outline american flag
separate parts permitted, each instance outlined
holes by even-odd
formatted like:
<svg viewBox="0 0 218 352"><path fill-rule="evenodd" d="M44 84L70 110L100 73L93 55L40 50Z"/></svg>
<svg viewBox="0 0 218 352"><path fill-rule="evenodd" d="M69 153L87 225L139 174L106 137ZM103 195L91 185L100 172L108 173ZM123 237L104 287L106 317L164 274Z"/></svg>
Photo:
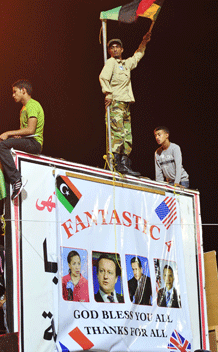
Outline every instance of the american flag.
<svg viewBox="0 0 218 352"><path fill-rule="evenodd" d="M176 199L171 197L169 197L167 196L163 201L155 210L156 213L159 218L167 229L169 229L169 228L173 222L177 219L176 203Z"/></svg>
<svg viewBox="0 0 218 352"><path fill-rule="evenodd" d="M191 343L187 340L180 334L175 330L174 330L170 338L170 342L168 345L168 350L170 350L170 352L178 351L183 352L191 352Z"/></svg>

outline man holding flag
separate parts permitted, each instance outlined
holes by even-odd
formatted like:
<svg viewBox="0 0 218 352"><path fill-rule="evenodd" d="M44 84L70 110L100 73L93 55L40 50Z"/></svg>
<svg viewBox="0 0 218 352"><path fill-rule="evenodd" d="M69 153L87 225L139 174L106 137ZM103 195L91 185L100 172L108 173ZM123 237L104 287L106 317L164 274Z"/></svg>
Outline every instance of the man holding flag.
<svg viewBox="0 0 218 352"><path fill-rule="evenodd" d="M123 45L120 39L113 39L108 42L108 51L111 57L106 61L105 65L100 74L100 82L102 89L102 91L105 95L105 107L110 106L110 115L111 137L112 151L114 155L116 171L133 176L140 176L140 172L134 172L131 168L131 162L129 158L132 148L131 118L130 111L130 103L135 102L132 90L130 73L133 69L137 67L138 63L142 58L144 56L146 45L150 40L151 32L149 31L143 38L141 43L133 56L125 60L122 59L122 54L124 50Z"/></svg>

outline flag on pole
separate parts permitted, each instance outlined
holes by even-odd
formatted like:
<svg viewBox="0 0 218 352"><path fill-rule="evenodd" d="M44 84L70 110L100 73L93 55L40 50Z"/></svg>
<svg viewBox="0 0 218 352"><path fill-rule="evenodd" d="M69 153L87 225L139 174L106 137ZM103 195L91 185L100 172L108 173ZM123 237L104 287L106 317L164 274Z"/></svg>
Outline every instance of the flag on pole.
<svg viewBox="0 0 218 352"><path fill-rule="evenodd" d="M153 21L155 21L161 9L162 3L163 5L164 0L135 0L125 5L114 8L110 10L101 12L100 15L100 19L103 20L114 20L119 21L125 23L131 23L135 21L138 17L139 16L148 18L152 20Z"/></svg>

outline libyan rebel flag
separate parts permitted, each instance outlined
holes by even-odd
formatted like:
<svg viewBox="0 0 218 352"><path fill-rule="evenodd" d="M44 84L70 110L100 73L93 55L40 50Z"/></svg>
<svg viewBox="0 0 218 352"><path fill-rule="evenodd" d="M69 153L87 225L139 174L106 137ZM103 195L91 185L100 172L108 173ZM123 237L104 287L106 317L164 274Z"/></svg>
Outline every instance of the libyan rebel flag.
<svg viewBox="0 0 218 352"><path fill-rule="evenodd" d="M63 205L69 213L71 213L79 201L82 196L82 195L79 191L70 180L67 176L62 176L58 175L56 179L56 194L58 199Z"/></svg>
<svg viewBox="0 0 218 352"><path fill-rule="evenodd" d="M155 21L161 9L162 3L163 5L164 0L134 0L132 2L122 6L120 6L110 10L101 12L100 17L101 20L116 20L125 23L131 23L135 21L138 17L139 16L148 18L152 20L153 21Z"/></svg>

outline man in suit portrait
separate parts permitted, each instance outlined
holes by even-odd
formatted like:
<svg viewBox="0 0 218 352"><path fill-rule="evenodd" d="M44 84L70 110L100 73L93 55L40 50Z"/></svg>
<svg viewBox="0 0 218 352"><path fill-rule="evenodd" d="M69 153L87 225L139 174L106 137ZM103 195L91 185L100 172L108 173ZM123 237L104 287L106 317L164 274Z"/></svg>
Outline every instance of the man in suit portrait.
<svg viewBox="0 0 218 352"><path fill-rule="evenodd" d="M151 295L152 297L151 282L150 277L147 276L143 274L143 270L140 258L134 256L131 260L131 265L133 273L134 276L128 281L128 285L130 297L130 299L133 303L141 305L151 305Z"/></svg>
<svg viewBox="0 0 218 352"><path fill-rule="evenodd" d="M163 278L165 285L165 287L160 289L158 292L157 303L158 306L163 307L180 308L181 306L180 296L179 296L175 287L173 287L174 277L174 275L172 267L168 265L165 265L163 271Z"/></svg>
<svg viewBox="0 0 218 352"><path fill-rule="evenodd" d="M123 295L117 293L115 289L115 285L117 281L119 273L119 268L115 260L111 257L106 254L102 254L99 258L97 262L97 276L99 285L99 289L98 291L95 295L95 299L97 302L118 303L124 303L124 299Z"/></svg>

